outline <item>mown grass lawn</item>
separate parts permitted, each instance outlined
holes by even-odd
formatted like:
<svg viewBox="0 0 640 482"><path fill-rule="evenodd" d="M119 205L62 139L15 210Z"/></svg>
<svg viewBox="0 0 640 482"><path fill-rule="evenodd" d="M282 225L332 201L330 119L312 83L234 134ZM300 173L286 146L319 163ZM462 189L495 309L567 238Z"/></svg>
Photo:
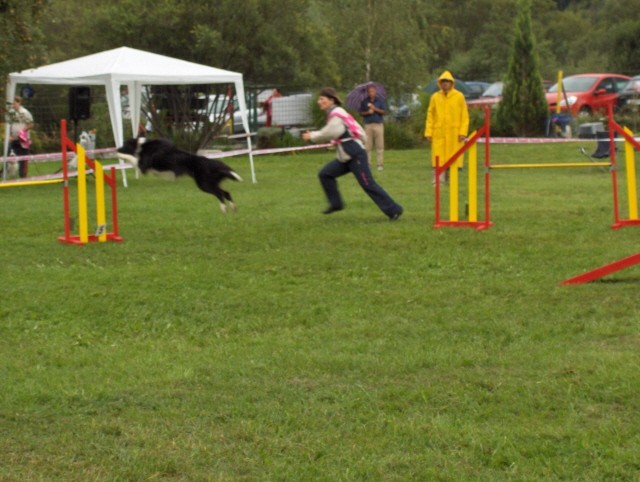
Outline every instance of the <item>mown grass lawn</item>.
<svg viewBox="0 0 640 482"><path fill-rule="evenodd" d="M348 208L326 217L319 213L326 206L315 174L331 153L256 158L257 183L227 183L239 206L237 214L221 215L213 198L198 191L189 178L171 182L151 177L130 180L130 188L119 190L121 233L126 242L76 247L57 243L62 231L62 198L60 185L1 189L0 406L0 480L120 481L139 480L285 481L524 480L637 480L640 476L640 354L639 265L585 286L561 287L559 281L639 251L638 228L610 229L613 219L610 175L595 168L522 170L492 173L492 228L481 233L470 229L433 229L434 202L426 151L387 151L385 171L375 177L406 210L399 222L389 223L349 176L339 180ZM492 147L493 162L582 162L576 144ZM250 177L246 158L229 161L247 181Z"/></svg>

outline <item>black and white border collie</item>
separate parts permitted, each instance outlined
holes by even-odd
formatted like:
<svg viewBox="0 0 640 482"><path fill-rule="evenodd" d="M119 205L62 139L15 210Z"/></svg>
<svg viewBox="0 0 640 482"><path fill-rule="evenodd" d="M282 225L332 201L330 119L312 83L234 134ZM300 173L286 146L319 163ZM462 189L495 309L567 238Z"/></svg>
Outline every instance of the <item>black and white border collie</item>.
<svg viewBox="0 0 640 482"><path fill-rule="evenodd" d="M149 140L143 137L126 140L123 146L117 149L117 156L138 168L144 175L149 171L161 174L168 173L173 178L184 175L190 175L202 191L214 195L220 202L220 208L223 213L227 213L227 206L235 211L236 207L229 192L222 190L219 183L226 178L236 181L242 181L241 177L227 165L221 161L192 154L178 148L171 142L163 139Z"/></svg>

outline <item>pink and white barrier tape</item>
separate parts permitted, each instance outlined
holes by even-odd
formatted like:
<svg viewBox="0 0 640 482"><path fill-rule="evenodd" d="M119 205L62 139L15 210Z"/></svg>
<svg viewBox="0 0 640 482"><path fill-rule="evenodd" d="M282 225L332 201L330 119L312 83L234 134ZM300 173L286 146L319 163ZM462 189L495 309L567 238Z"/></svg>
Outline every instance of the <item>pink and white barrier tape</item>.
<svg viewBox="0 0 640 482"><path fill-rule="evenodd" d="M255 150L243 149L205 154L205 157L215 159L252 154L256 156L308 150L333 147L334 146L330 143L295 147L260 149ZM490 144L538 144L583 142L603 140L604 139L584 138L526 138L504 137L490 137ZM21 156L13 156L2 158L7 161L27 160L31 162L49 162L53 160L61 160L63 154L59 153L52 153L50 154L44 154ZM91 157L107 157L116 152L116 148L105 148L86 151L87 155ZM61 174L51 174L49 175L24 178L23 181L54 179L61 177ZM134 167L127 164L113 164L103 166L105 170L109 169L113 167L118 170L130 169ZM486 143L486 138L482 137L478 139L478 143ZM622 142L625 140L616 137L615 142ZM76 172L70 172L68 176L75 176ZM70 155L75 155L72 151L68 151ZM640 140L640 137L636 137L635 140Z"/></svg>
<svg viewBox="0 0 640 482"><path fill-rule="evenodd" d="M12 161L27 160L34 163L41 162L48 162L62 159L62 153L51 153L47 154L41 154L17 156L11 156L3 157L2 160L8 162ZM108 155L116 152L116 148L102 148L104 149L87 150L86 153L89 157L105 157ZM74 151L68 151L68 155L75 155Z"/></svg>
<svg viewBox="0 0 640 482"><path fill-rule="evenodd" d="M331 147L331 144L320 144L300 147L278 148L251 150L245 149L206 154L205 157L212 158L222 158L243 155L247 155L251 153L254 155L263 155L312 149L327 147ZM19 156L12 156L2 157L3 160L8 162L12 161L27 160L30 162L48 162L62 159L62 153L57 153L39 154ZM90 157L107 157L118 150L114 147L84 151ZM68 150L68 155L75 156L74 152Z"/></svg>
<svg viewBox="0 0 640 482"><path fill-rule="evenodd" d="M313 149L332 147L332 144L328 143L329 144L322 144L305 146L299 147L277 148L251 150L245 149L204 154L206 158L222 158L240 155L246 155L250 153L254 155L264 155L282 153L286 152L301 151Z"/></svg>

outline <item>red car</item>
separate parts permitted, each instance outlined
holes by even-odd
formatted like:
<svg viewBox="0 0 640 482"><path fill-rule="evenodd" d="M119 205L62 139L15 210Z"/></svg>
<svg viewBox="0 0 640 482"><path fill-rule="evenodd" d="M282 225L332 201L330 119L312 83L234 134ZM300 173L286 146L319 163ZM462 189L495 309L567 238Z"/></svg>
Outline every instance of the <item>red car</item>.
<svg viewBox="0 0 640 482"><path fill-rule="evenodd" d="M618 95L627 84L631 77L623 75L610 73L592 73L569 76L562 80L564 93L560 93L560 110L566 112L569 105L570 114L584 116L591 115L595 112L606 112L608 105L616 103ZM558 99L557 84L550 88L546 96L547 101L550 111L555 112Z"/></svg>

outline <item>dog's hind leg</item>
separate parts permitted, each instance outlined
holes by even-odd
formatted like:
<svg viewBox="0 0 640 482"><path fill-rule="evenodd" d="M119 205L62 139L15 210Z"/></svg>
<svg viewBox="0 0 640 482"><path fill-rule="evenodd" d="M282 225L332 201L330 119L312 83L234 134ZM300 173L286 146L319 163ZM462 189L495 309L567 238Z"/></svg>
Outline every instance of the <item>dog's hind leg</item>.
<svg viewBox="0 0 640 482"><path fill-rule="evenodd" d="M225 215L227 212L227 206L225 202L225 198L224 191L218 188L215 188L211 190L213 191L208 191L212 194L219 200L219 205L221 210Z"/></svg>
<svg viewBox="0 0 640 482"><path fill-rule="evenodd" d="M215 196L219 200L220 204L220 208L222 212L226 214L228 206L233 211L237 210L236 206L231 197L230 193L222 189L218 184L214 186L210 186L210 189L206 191L209 192Z"/></svg>
<svg viewBox="0 0 640 482"><path fill-rule="evenodd" d="M236 211L236 207L229 192L226 191L220 188L220 186L214 183L208 182L199 182L198 178L196 178L196 182L199 188L203 191L213 195L218 199L220 208L221 211L226 214L229 206L233 211Z"/></svg>
<svg viewBox="0 0 640 482"><path fill-rule="evenodd" d="M237 207L232 198L229 192L226 191L221 189L221 191L228 204L232 211L236 212L237 211Z"/></svg>

